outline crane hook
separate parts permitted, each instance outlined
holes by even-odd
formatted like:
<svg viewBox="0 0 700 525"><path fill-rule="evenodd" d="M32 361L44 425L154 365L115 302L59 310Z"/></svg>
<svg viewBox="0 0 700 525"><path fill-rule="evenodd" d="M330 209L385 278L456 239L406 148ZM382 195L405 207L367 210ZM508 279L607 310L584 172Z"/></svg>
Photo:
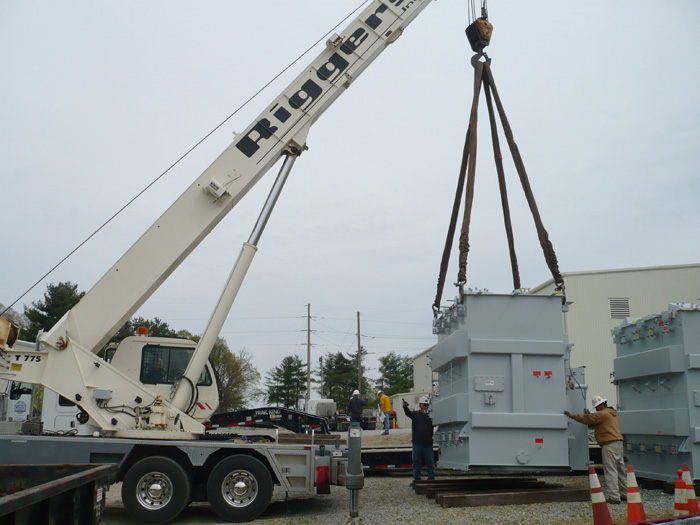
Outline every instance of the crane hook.
<svg viewBox="0 0 700 525"><path fill-rule="evenodd" d="M492 25L488 20L483 9L482 10L483 16L477 19L467 27L465 31L472 49L476 53L482 52L485 47L489 45L493 29Z"/></svg>

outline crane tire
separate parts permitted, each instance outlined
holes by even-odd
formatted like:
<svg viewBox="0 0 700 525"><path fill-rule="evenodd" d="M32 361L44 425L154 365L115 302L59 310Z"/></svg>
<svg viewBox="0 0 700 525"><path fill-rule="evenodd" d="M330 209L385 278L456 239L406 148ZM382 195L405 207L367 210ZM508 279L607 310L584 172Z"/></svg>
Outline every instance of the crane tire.
<svg viewBox="0 0 700 525"><path fill-rule="evenodd" d="M270 501L273 493L273 482L270 473L265 465L259 460L253 457L245 455L234 455L221 460L213 469L207 481L207 494L208 500L213 509L224 519L231 522L244 522L253 520L265 511Z"/></svg>
<svg viewBox="0 0 700 525"><path fill-rule="evenodd" d="M128 470L124 478L121 491L123 504L130 516L137 521L151 525L157 525L167 523L174 519L182 512L189 502L191 497L191 483L187 474L181 465L169 458L161 456L153 456L138 461Z"/></svg>

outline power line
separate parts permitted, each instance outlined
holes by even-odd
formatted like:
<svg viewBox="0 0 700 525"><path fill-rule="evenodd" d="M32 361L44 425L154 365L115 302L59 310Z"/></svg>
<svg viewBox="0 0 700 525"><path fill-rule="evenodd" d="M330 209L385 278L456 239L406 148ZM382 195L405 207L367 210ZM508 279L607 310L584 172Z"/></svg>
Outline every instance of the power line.
<svg viewBox="0 0 700 525"><path fill-rule="evenodd" d="M197 142L159 175L136 194L101 225L66 255L0 313L0 315L4 314L60 266L84 245L97 234L169 172L248 104L267 88L334 31L338 27L359 10L367 2L364 0L361 4L309 47L281 71L250 97L241 105Z"/></svg>
<svg viewBox="0 0 700 525"><path fill-rule="evenodd" d="M267 320L290 319L298 319L302 317L298 316L281 316L279 317L227 317L226 321L245 320ZM160 317L161 320L166 321L208 321L210 318L168 318Z"/></svg>
<svg viewBox="0 0 700 525"><path fill-rule="evenodd" d="M221 330L220 334L252 334L259 333L263 334L268 333L296 333L300 330L261 330L239 331L225 331Z"/></svg>
<svg viewBox="0 0 700 525"><path fill-rule="evenodd" d="M423 336L403 336L389 335L384 334L380 335L374 335L370 337L377 339L397 339L424 340L434 340L434 335L433 337Z"/></svg>

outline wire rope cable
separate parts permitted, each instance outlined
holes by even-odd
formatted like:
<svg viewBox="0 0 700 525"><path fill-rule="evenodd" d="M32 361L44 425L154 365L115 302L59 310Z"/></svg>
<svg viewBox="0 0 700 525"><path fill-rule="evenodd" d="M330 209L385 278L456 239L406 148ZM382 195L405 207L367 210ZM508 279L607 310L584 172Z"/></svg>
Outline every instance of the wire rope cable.
<svg viewBox="0 0 700 525"><path fill-rule="evenodd" d="M481 17L487 18L488 12L488 4L487 0L481 0L480 5L480 14L477 14L476 4L476 0L469 0L468 7L468 21L470 25L472 23Z"/></svg>
<svg viewBox="0 0 700 525"><path fill-rule="evenodd" d="M8 311L46 278L110 223L127 208L204 142L259 95L263 91L279 78L349 18L362 8L370 0L363 0L360 5L347 15L310 46L300 55L258 90L221 122L198 141L158 176L141 190L93 232L59 261L17 298L0 312L0 317Z"/></svg>

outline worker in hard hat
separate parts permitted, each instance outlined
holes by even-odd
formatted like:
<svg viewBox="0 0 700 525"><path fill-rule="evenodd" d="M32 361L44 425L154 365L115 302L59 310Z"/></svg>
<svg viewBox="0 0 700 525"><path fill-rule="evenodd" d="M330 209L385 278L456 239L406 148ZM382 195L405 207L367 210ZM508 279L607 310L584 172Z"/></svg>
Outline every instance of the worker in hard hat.
<svg viewBox="0 0 700 525"><path fill-rule="evenodd" d="M352 399L350 399L347 411L350 417L350 423L355 422L360 423L362 415L363 407L368 405L368 400L364 400L360 398L360 393L357 389L353 391Z"/></svg>
<svg viewBox="0 0 700 525"><path fill-rule="evenodd" d="M588 414L573 414L564 410L565 415L574 420L584 424L593 426L596 441L601 446L603 466L607 492L607 502L613 504L619 504L626 499L627 488L626 483L627 475L623 455L623 439L620 429L616 410L607 406L607 400L600 396L596 396L591 400L596 412Z"/></svg>
<svg viewBox="0 0 700 525"><path fill-rule="evenodd" d="M384 430L382 435L389 435L390 424L391 402L388 396L381 389L378 393L379 399L379 408L383 415L384 419L383 418Z"/></svg>
<svg viewBox="0 0 700 525"><path fill-rule="evenodd" d="M422 396L419 400L419 410L415 411L410 411L408 402L404 399L403 402L403 408L405 413L412 421L412 446L413 480L421 480L421 470L422 464L425 464L427 471L427 479L434 479L435 475L435 469L433 445L433 425L432 420L429 414L429 400L426 396Z"/></svg>

